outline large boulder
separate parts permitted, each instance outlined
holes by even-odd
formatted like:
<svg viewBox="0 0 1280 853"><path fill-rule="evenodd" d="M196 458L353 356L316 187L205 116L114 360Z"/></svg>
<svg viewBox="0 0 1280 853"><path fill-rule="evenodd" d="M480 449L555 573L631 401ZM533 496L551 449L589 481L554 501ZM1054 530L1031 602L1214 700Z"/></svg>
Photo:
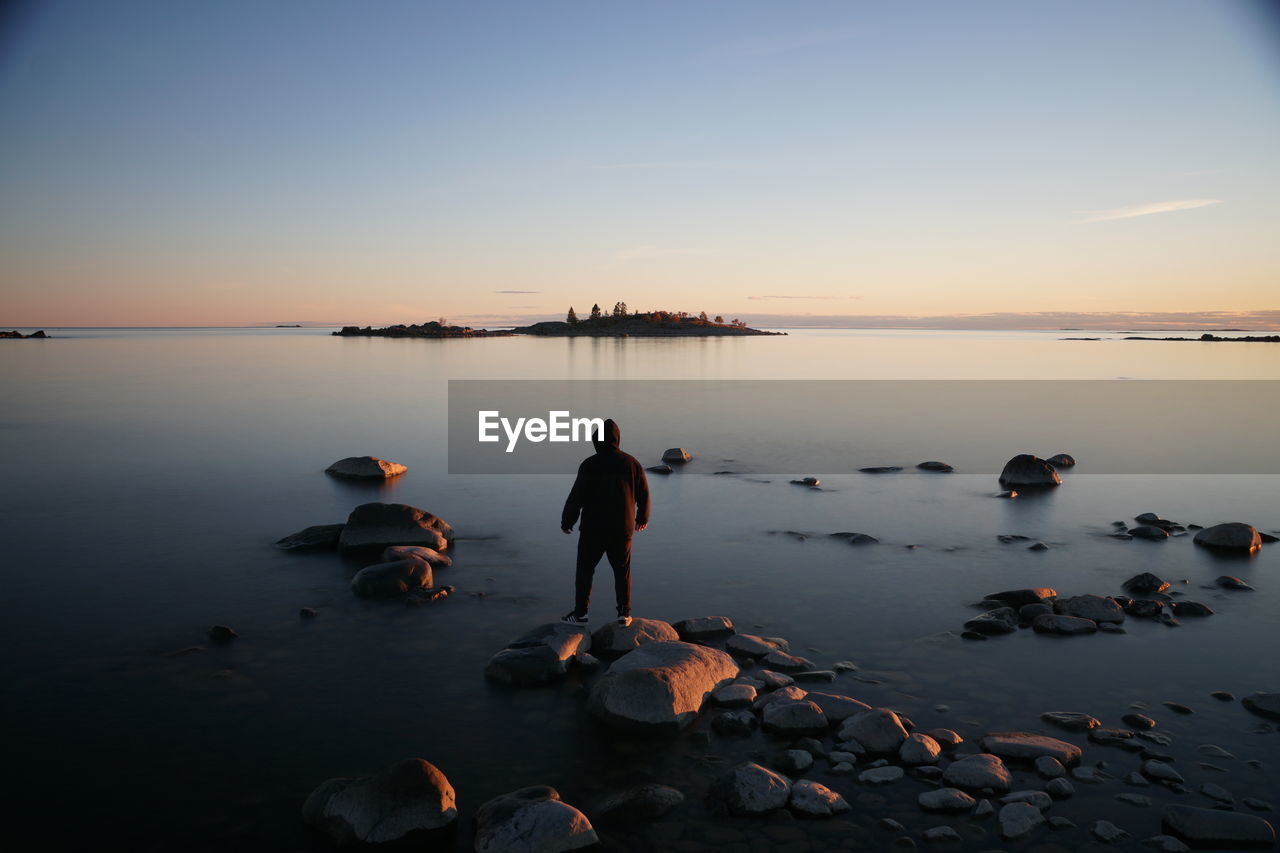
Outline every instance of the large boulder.
<svg viewBox="0 0 1280 853"><path fill-rule="evenodd" d="M546 786L532 786L499 796L481 805L475 815L476 832L474 846L475 853L560 853L596 845L599 839L590 822L578 809L562 801L556 789Z"/></svg>
<svg viewBox="0 0 1280 853"><path fill-rule="evenodd" d="M1260 534L1252 525L1236 522L1229 522L1208 527L1197 532L1194 537L1194 542L1199 545L1229 551L1251 553L1263 547Z"/></svg>
<svg viewBox="0 0 1280 853"><path fill-rule="evenodd" d="M337 844L377 844L397 841L411 834L443 833L452 828L457 816L454 789L441 771L424 759L406 759L370 777L330 779L315 789L303 805L303 819L308 825L328 834Z"/></svg>
<svg viewBox="0 0 1280 853"><path fill-rule="evenodd" d="M1000 485L1007 487L1030 487L1060 485L1061 480L1055 469L1047 462L1031 454L1020 454L1007 461L999 477Z"/></svg>
<svg viewBox="0 0 1280 853"><path fill-rule="evenodd" d="M730 656L718 650L677 641L645 643L619 659L592 689L588 703L589 710L599 720L614 727L661 731L677 731L695 719L706 697L722 682L738 676L738 667Z"/></svg>
<svg viewBox="0 0 1280 853"><path fill-rule="evenodd" d="M764 708L762 715L762 726L765 731L787 736L818 735L825 733L830 724L817 704L806 699L799 700L784 700L771 703Z"/></svg>
<svg viewBox="0 0 1280 853"><path fill-rule="evenodd" d="M353 578L351 584L355 594L365 597L388 597L398 595L419 588L428 588L433 586L433 572L430 564L420 559L401 559L390 562L376 564L362 569Z"/></svg>
<svg viewBox="0 0 1280 853"><path fill-rule="evenodd" d="M1121 623L1125 618L1124 611L1113 598L1091 594L1056 599L1053 606L1055 613L1091 620L1096 623L1102 622Z"/></svg>
<svg viewBox="0 0 1280 853"><path fill-rule="evenodd" d="M896 713L886 708L874 708L854 715L845 720L839 731L838 739L842 741L855 740L869 752L875 754L896 754L909 735Z"/></svg>
<svg viewBox="0 0 1280 853"><path fill-rule="evenodd" d="M514 686L545 684L562 678L578 655L586 652L591 647L591 637L584 626L561 623L549 623L533 629L512 640L507 647L493 656L485 666L485 676L495 681Z"/></svg>
<svg viewBox="0 0 1280 853"><path fill-rule="evenodd" d="M1238 812L1179 805L1166 806L1161 816L1163 827L1170 832L1197 847L1235 848L1242 847L1271 848L1275 842L1275 830L1269 822L1259 817Z"/></svg>
<svg viewBox="0 0 1280 853"><path fill-rule="evenodd" d="M816 818L827 817L840 812L848 811L851 807L843 797L820 783L805 779L801 779L792 784L789 805L791 810L799 815Z"/></svg>
<svg viewBox="0 0 1280 853"><path fill-rule="evenodd" d="M609 657L622 655L646 643L674 641L679 639L679 634L673 626L661 620L642 618L634 618L630 625L624 626L615 621L610 621L592 635L592 644L596 654Z"/></svg>
<svg viewBox="0 0 1280 853"><path fill-rule="evenodd" d="M387 479L407 472L407 466L370 456L346 457L335 462L326 469L326 473L336 477L352 479Z"/></svg>
<svg viewBox="0 0 1280 853"><path fill-rule="evenodd" d="M711 800L723 806L731 813L737 815L761 815L784 807L790 798L791 784L786 778L756 763L746 762L733 768L713 782L708 793Z"/></svg>
<svg viewBox="0 0 1280 853"><path fill-rule="evenodd" d="M381 549L394 545L419 545L438 551L446 551L455 534L451 525L429 512L408 505L392 503L368 503L356 507L350 514L339 540L340 548L347 551Z"/></svg>
<svg viewBox="0 0 1280 853"><path fill-rule="evenodd" d="M981 745L986 752L997 756L1005 760L1020 760L1032 762L1040 756L1047 755L1057 760L1065 767L1070 766L1080 759L1083 751L1077 746L1049 736L1025 732L996 732L988 734L981 739Z"/></svg>
<svg viewBox="0 0 1280 853"><path fill-rule="evenodd" d="M953 762L944 769L942 780L948 785L969 790L977 790L990 789L997 793L1005 793L1010 789L1012 777L1000 758L992 754L980 753L963 757Z"/></svg>
<svg viewBox="0 0 1280 853"><path fill-rule="evenodd" d="M338 547L340 536L345 524L332 524L330 525L314 525L282 538L275 543L277 547L287 551L334 549Z"/></svg>

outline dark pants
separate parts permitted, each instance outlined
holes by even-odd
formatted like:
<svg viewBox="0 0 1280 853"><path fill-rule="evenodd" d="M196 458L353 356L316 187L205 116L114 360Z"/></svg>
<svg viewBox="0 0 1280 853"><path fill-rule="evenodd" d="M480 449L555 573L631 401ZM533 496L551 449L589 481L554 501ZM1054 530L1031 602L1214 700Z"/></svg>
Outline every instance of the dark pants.
<svg viewBox="0 0 1280 853"><path fill-rule="evenodd" d="M605 537L583 531L578 540L575 588L576 592L575 613L579 615L587 615L595 569L602 556L606 556L613 570L618 616L630 615L631 582L630 568L631 538Z"/></svg>

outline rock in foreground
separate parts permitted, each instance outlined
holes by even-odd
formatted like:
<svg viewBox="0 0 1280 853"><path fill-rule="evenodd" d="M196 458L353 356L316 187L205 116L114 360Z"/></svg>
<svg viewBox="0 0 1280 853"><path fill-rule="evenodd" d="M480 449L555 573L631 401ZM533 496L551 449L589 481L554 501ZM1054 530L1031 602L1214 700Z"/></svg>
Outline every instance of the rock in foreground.
<svg viewBox="0 0 1280 853"><path fill-rule="evenodd" d="M709 791L709 797L734 815L761 815L781 808L787 804L791 793L791 785L786 778L755 763L749 762L736 766L714 782Z"/></svg>
<svg viewBox="0 0 1280 853"><path fill-rule="evenodd" d="M365 479L378 480L387 479L407 472L407 466L371 456L347 457L335 462L326 469L326 473L338 477L352 479Z"/></svg>
<svg viewBox="0 0 1280 853"><path fill-rule="evenodd" d="M624 626L612 621L597 630L592 636L592 645L597 655L614 656L622 655L644 644L648 643L679 640L679 634L673 626L660 620L641 618L634 618L629 626Z"/></svg>
<svg viewBox="0 0 1280 853"><path fill-rule="evenodd" d="M739 668L730 656L721 651L678 641L646 643L618 660L593 688L588 701L588 709L597 719L612 727L660 731L676 731L694 721L706 697L722 682L737 676Z"/></svg>
<svg viewBox="0 0 1280 853"><path fill-rule="evenodd" d="M451 525L431 513L408 505L393 503L368 503L356 507L350 514L339 540L339 547L346 551L384 548L395 545L419 545L438 551L446 551L455 534Z"/></svg>
<svg viewBox="0 0 1280 853"><path fill-rule="evenodd" d="M507 647L492 657L485 666L485 676L495 681L514 686L525 686L550 683L563 677L578 655L591 649L591 637L584 626L561 623L549 623L538 627L512 640Z"/></svg>
<svg viewBox="0 0 1280 853"><path fill-rule="evenodd" d="M338 844L374 844L398 841L413 833L433 833L447 831L456 819L455 793L447 778L433 765L423 759L406 759L370 777L330 779L315 789L303 805L303 818L307 824L327 834Z"/></svg>
<svg viewBox="0 0 1280 853"><path fill-rule="evenodd" d="M499 796L480 806L475 815L476 833L474 848L477 853L561 853L597 844L599 839L590 822L578 809L560 800L559 793L553 788L546 786L532 786Z"/></svg>

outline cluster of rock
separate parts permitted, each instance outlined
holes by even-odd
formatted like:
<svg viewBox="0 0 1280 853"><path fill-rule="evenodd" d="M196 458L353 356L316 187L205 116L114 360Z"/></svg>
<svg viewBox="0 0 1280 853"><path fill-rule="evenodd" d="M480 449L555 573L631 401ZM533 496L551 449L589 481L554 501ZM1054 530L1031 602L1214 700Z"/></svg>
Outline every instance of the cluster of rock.
<svg viewBox="0 0 1280 853"><path fill-rule="evenodd" d="M451 566L452 560L446 554L455 536L451 525L430 512L404 504L392 503L367 503L354 508L344 524L312 526L283 538L276 543L277 547L291 551L337 549L349 556L371 558L370 562L351 579L354 594L367 597L389 597L412 594L411 603L442 598L452 592L452 587L435 585L434 569Z"/></svg>
<svg viewBox="0 0 1280 853"><path fill-rule="evenodd" d="M398 324L382 328L345 326L331 334L335 336L353 337L358 336L370 337L417 338L461 338L510 336L514 332L502 330L475 329L470 327L442 324L436 320L418 324Z"/></svg>
<svg viewBox="0 0 1280 853"><path fill-rule="evenodd" d="M1259 550L1264 543L1272 543L1278 541L1276 536L1258 531L1253 525L1240 522L1228 522L1206 527L1196 524L1183 524L1169 520L1151 512L1144 512L1134 517L1135 525L1131 526L1122 521L1113 522L1110 537L1127 540L1136 538L1152 541L1162 541L1172 537L1186 536L1189 531L1196 531L1193 540L1197 545L1223 552L1251 554Z"/></svg>
<svg viewBox="0 0 1280 853"><path fill-rule="evenodd" d="M25 335L15 329L11 331L0 331L0 339L43 339L49 337L43 330L39 330L30 334Z"/></svg>

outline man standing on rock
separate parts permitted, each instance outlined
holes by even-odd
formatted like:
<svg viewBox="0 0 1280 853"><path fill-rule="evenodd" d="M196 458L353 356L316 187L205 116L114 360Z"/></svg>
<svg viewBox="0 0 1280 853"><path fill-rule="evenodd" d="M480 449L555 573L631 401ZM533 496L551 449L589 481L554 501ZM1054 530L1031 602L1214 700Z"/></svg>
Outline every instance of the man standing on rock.
<svg viewBox="0 0 1280 853"><path fill-rule="evenodd" d="M621 626L631 625L631 591L630 562L632 533L646 529L649 518L649 495L645 471L636 459L620 450L620 428L611 418L604 422L602 437L592 439L597 453L582 462L562 513L561 526L563 532L570 535L581 514L580 536L577 551L574 609L561 620L573 624L586 624L594 571L602 556L607 557L614 574L618 621Z"/></svg>

